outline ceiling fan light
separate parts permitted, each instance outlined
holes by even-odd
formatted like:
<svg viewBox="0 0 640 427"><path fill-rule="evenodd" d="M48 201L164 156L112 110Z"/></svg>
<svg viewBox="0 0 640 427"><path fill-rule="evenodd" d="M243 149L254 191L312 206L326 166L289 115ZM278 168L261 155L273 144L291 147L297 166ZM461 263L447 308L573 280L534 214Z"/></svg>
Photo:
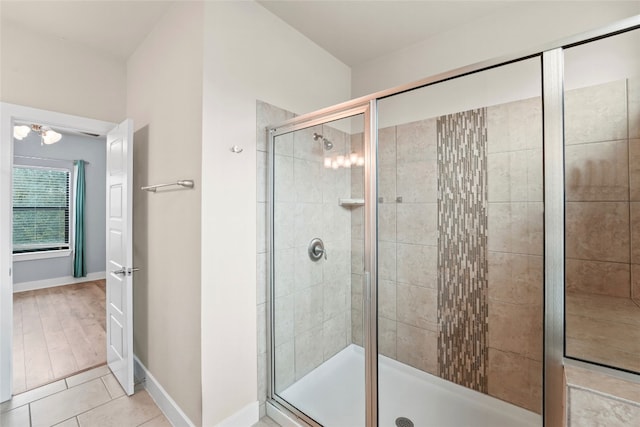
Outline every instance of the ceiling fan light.
<svg viewBox="0 0 640 427"><path fill-rule="evenodd" d="M14 126L13 135L15 139L20 140L24 139L29 133L31 129L30 128L30 127L25 125L21 125L19 126Z"/></svg>
<svg viewBox="0 0 640 427"><path fill-rule="evenodd" d="M52 144L58 142L61 138L61 134L56 132L52 130L47 130L42 133L42 140L44 144Z"/></svg>

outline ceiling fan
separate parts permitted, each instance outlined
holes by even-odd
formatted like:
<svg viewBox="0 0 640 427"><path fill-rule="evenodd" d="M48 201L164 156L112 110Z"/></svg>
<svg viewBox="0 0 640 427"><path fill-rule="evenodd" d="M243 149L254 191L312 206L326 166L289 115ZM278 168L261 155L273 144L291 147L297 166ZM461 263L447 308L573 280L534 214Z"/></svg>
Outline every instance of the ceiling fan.
<svg viewBox="0 0 640 427"><path fill-rule="evenodd" d="M58 142L62 138L62 134L54 130L49 126L36 124L15 124L13 135L16 140L23 140L32 131L40 135L41 139L41 143L49 145ZM60 130L65 133L78 134L93 137L100 137L99 134L92 133L76 130L66 130Z"/></svg>

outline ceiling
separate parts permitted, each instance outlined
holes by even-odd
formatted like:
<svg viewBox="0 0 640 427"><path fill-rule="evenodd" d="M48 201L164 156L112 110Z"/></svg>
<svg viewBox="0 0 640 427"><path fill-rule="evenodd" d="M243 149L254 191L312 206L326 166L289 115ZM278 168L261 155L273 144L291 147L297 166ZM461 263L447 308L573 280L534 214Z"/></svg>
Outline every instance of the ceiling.
<svg viewBox="0 0 640 427"><path fill-rule="evenodd" d="M128 58L146 37L169 7L172 2L168 1L26 1L16 1L0 0L2 21L10 21L25 28L50 37L55 37L84 45L95 50L123 59Z"/></svg>
<svg viewBox="0 0 640 427"><path fill-rule="evenodd" d="M347 65L354 66L427 39L431 36L505 8L514 6L514 2L504 1L399 1L355 1L351 0L327 1L258 0L259 3Z"/></svg>
<svg viewBox="0 0 640 427"><path fill-rule="evenodd" d="M354 1L350 0L334 1L309 0L305 1L257 0L266 8L347 65L353 66L426 39L430 36L510 5L508 1L400 1ZM82 44L95 50L123 59L128 58L144 39L172 3L171 1L118 0L78 1L59 0L37 1L22 1L0 0L2 21L11 21L32 31Z"/></svg>

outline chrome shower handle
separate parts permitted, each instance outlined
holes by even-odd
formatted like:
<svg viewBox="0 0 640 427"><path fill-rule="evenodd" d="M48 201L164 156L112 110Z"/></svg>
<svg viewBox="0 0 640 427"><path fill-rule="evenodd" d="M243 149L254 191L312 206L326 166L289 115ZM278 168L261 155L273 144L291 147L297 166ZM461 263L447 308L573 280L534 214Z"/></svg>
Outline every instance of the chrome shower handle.
<svg viewBox="0 0 640 427"><path fill-rule="evenodd" d="M311 241L308 247L308 252L309 256L312 261L317 261L324 256L325 260L327 260L327 252L324 246L323 241L319 238L315 238L311 240Z"/></svg>

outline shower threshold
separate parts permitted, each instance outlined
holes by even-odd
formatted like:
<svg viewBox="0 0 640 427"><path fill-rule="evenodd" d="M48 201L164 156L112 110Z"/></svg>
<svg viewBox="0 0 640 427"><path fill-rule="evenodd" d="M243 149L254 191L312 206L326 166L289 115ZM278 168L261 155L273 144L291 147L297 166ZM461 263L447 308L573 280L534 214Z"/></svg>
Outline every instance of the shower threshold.
<svg viewBox="0 0 640 427"><path fill-rule="evenodd" d="M411 420L415 426L433 427L540 427L543 423L540 415L500 400L455 384L383 356L379 356L379 426L396 426L396 420L401 418ZM353 427L365 425L364 354L363 348L352 344L343 350L282 392L280 396L326 427Z"/></svg>

